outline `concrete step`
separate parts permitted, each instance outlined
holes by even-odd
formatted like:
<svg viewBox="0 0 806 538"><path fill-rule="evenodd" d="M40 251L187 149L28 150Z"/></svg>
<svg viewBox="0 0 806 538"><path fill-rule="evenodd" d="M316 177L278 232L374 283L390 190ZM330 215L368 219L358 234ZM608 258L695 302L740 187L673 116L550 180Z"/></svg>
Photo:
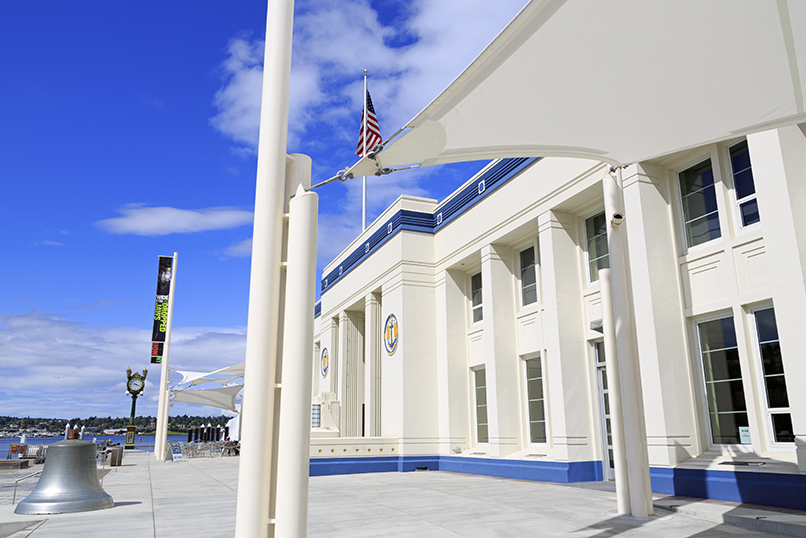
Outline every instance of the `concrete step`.
<svg viewBox="0 0 806 538"><path fill-rule="evenodd" d="M718 523L722 523L750 530L773 533L795 537L806 538L806 512L802 511L762 506L675 496L656 496L653 501L653 505L657 509L675 512Z"/></svg>

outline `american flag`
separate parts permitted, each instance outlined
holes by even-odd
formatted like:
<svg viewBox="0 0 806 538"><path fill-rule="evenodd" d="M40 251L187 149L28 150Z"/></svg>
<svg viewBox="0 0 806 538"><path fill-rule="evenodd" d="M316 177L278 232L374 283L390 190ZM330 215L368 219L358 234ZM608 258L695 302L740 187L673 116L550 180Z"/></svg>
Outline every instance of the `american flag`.
<svg viewBox="0 0 806 538"><path fill-rule="evenodd" d="M378 122L368 89L366 95L366 111L367 115L366 122L367 131L366 136L366 146L364 144L364 111L362 114L360 133L355 155L364 156L364 146L369 153L375 146L382 143L382 137L380 131Z"/></svg>

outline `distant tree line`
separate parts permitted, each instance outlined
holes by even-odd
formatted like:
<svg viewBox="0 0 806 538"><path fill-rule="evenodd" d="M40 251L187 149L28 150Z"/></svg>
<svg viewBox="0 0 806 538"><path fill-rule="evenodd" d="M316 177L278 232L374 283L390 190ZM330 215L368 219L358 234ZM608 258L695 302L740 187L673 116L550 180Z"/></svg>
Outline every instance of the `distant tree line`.
<svg viewBox="0 0 806 538"><path fill-rule="evenodd" d="M98 432L109 429L125 428L129 423L129 417L98 417L63 419L1 416L0 417L0 430L12 431L16 432L21 429L54 432L62 432L68 423L72 426L91 428ZM200 426L210 424L214 426L225 426L231 417L221 416L169 416L168 430L181 432ZM136 416L134 423L138 431L153 431L156 427L156 418L152 416Z"/></svg>

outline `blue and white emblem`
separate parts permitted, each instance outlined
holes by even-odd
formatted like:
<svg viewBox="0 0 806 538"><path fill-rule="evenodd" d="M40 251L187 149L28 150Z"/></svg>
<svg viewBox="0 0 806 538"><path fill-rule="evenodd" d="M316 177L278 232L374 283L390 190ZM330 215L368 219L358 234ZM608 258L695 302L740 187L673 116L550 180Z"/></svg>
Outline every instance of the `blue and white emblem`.
<svg viewBox="0 0 806 538"><path fill-rule="evenodd" d="M394 314L389 314L385 323L383 337L384 346L388 355L394 354L398 346L399 339L398 330L398 322Z"/></svg>
<svg viewBox="0 0 806 538"><path fill-rule="evenodd" d="M321 356L320 363L320 367L322 378L326 378L329 368L329 357L327 348L324 348Z"/></svg>

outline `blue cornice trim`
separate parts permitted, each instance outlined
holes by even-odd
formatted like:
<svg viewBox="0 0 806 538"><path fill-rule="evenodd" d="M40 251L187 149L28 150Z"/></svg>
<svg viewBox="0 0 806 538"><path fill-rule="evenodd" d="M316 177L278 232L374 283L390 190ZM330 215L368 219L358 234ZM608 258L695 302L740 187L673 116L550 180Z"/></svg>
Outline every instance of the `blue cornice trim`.
<svg viewBox="0 0 806 538"><path fill-rule="evenodd" d="M375 231L364 244L358 247L345 258L340 265L325 276L321 282L322 295L344 276L370 256L386 242L401 231L409 231L434 234L449 224L477 203L539 160L541 158L509 158L502 159L453 196L434 213L429 213L406 210L401 210L390 217L382 228Z"/></svg>
<svg viewBox="0 0 806 538"><path fill-rule="evenodd" d="M314 312L314 319L318 318L321 314L321 300L315 303Z"/></svg>

